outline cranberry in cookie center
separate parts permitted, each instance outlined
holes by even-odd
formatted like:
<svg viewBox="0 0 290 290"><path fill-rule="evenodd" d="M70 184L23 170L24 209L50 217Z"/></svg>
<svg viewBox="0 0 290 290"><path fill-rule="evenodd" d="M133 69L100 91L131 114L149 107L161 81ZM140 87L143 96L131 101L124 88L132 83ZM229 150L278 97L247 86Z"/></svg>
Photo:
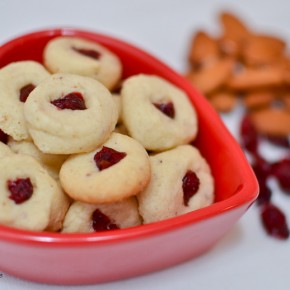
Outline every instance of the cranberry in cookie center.
<svg viewBox="0 0 290 290"><path fill-rule="evenodd" d="M97 51L92 49L88 49L72 47L73 50L81 54L96 60L99 60L100 56L101 58L101 53Z"/></svg>
<svg viewBox="0 0 290 290"><path fill-rule="evenodd" d="M27 99L30 93L34 90L35 86L35 85L31 83L29 84L28 84L22 87L19 92L19 99L21 102L25 102Z"/></svg>
<svg viewBox="0 0 290 290"><path fill-rule="evenodd" d="M33 193L33 186L30 180L30 178L18 178L14 180L8 180L7 183L8 190L9 190L11 194L10 194L9 198L11 199L17 204L23 203L31 197Z"/></svg>
<svg viewBox="0 0 290 290"><path fill-rule="evenodd" d="M81 93L77 92L73 92L68 94L63 97L51 101L51 104L62 110L64 109L77 110L83 110L87 109L85 103L84 99Z"/></svg>
<svg viewBox="0 0 290 290"><path fill-rule="evenodd" d="M188 170L182 180L183 197L183 201L185 206L188 206L189 201L192 196L198 191L200 185L200 181L196 173L191 170Z"/></svg>
<svg viewBox="0 0 290 290"><path fill-rule="evenodd" d="M100 171L105 169L117 163L124 158L127 154L124 152L120 152L111 148L104 146L103 145L102 149L95 154L94 158L96 165Z"/></svg>
<svg viewBox="0 0 290 290"><path fill-rule="evenodd" d="M96 232L101 231L108 230L119 229L118 225L112 222L110 218L99 210L100 209L96 209L93 213L92 216L92 226L93 228Z"/></svg>
<svg viewBox="0 0 290 290"><path fill-rule="evenodd" d="M163 102L161 103L153 103L156 108L158 109L167 116L173 119L175 116L175 111L174 106L172 102L166 102L168 103Z"/></svg>

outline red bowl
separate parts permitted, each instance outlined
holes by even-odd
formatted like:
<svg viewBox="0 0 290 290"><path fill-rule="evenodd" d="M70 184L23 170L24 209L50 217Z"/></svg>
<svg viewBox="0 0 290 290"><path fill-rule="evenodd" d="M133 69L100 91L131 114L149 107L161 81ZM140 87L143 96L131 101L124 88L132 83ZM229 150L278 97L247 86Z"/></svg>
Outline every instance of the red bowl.
<svg viewBox="0 0 290 290"><path fill-rule="evenodd" d="M199 119L199 133L195 144L201 151L210 164L215 179L216 191L216 200L214 204L205 208L180 216L166 220L132 228L98 233L82 234L66 234L26 231L0 226L0 270L27 280L45 283L60 284L84 284L105 282L135 276L165 268L193 258L207 251L220 239L226 234L246 211L256 198L258 193L258 184L252 171L241 149L224 125L218 115L199 92L184 78L154 57L136 47L117 39L96 33L71 29L52 29L27 34L12 40L0 47L0 68L13 61L26 60L34 60L42 62L42 54L44 47L49 40L60 35L78 36L98 42L107 47L119 56L123 64L124 69L123 78L140 73L160 75L185 91L196 108Z"/></svg>

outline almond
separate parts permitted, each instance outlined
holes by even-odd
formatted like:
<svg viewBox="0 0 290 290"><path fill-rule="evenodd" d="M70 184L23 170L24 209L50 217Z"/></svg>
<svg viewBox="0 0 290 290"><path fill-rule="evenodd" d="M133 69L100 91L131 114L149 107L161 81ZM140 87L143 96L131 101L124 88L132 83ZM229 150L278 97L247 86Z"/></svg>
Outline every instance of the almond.
<svg viewBox="0 0 290 290"><path fill-rule="evenodd" d="M189 60L191 64L193 69L199 69L200 67L213 60L219 56L219 49L217 41L206 33L207 32L199 31L193 36L191 46L189 53Z"/></svg>
<svg viewBox="0 0 290 290"><path fill-rule="evenodd" d="M290 111L282 107L280 108L273 108L269 107L264 109L253 111L250 113L250 117L253 124L258 132L265 135L276 136L288 136L290 133Z"/></svg>
<svg viewBox="0 0 290 290"><path fill-rule="evenodd" d="M202 93L206 94L211 92L217 89L223 85L227 80L231 74L233 69L234 64L234 60L230 58L222 58L224 59L219 59L215 61L201 70L197 72L191 72L186 76Z"/></svg>
<svg viewBox="0 0 290 290"><path fill-rule="evenodd" d="M251 35L251 32L241 20L234 15L228 12L224 12L220 14L220 21L223 31L221 37L219 38L219 42L220 48L223 53L227 55L238 57L240 55L241 47L242 43Z"/></svg>
<svg viewBox="0 0 290 290"><path fill-rule="evenodd" d="M215 109L220 112L226 113L232 111L237 104L238 100L238 99L233 93L225 91L220 91L209 95L208 98L210 102Z"/></svg>
<svg viewBox="0 0 290 290"><path fill-rule="evenodd" d="M268 106L272 103L276 96L276 92L270 89L263 89L261 90L257 90L251 91L246 93L243 98L243 102L247 109L249 110L258 109L262 107Z"/></svg>
<svg viewBox="0 0 290 290"><path fill-rule="evenodd" d="M243 91L258 88L263 88L268 87L279 86L283 84L284 80L284 74L285 70L280 66L264 66L266 67L252 68L246 68L239 73L232 76L227 83L228 88L235 90Z"/></svg>
<svg viewBox="0 0 290 290"><path fill-rule="evenodd" d="M243 21L233 14L229 12L224 11L224 12L220 14L220 20L223 30L223 37L226 38L233 40L238 42L246 38L250 35L251 35L251 31L248 28Z"/></svg>
<svg viewBox="0 0 290 290"><path fill-rule="evenodd" d="M286 45L284 41L276 37L268 35L263 35L251 34L245 41L242 47L241 53L244 61L246 65L253 66L266 64L270 64L278 61L283 56L285 49Z"/></svg>

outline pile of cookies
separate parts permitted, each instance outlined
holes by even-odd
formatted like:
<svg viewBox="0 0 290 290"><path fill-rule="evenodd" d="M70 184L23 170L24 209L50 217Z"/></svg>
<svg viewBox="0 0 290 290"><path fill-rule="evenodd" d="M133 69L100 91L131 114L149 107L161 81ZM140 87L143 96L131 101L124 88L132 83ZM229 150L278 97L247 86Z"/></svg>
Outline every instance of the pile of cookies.
<svg viewBox="0 0 290 290"><path fill-rule="evenodd" d="M88 40L75 37L56 37L47 43L43 53L43 65L34 61L21 61L12 63L0 69L0 223L7 226L36 231L79 232L91 232L131 227L170 218L211 204L214 200L214 182L209 165L197 148L189 144L194 140L198 132L198 122L195 110L184 92L166 80L158 76L141 74L122 79L122 63L118 56L100 44Z"/></svg>
<svg viewBox="0 0 290 290"><path fill-rule="evenodd" d="M193 34L188 56L189 70L185 75L208 99L219 112L232 112L240 99L257 131L261 134L269 136L288 136L290 132L290 97L289 93L290 79L290 60L285 41L279 37L254 31L240 19L228 12L222 12L219 16L221 27L221 35L213 36L204 31L199 31Z"/></svg>

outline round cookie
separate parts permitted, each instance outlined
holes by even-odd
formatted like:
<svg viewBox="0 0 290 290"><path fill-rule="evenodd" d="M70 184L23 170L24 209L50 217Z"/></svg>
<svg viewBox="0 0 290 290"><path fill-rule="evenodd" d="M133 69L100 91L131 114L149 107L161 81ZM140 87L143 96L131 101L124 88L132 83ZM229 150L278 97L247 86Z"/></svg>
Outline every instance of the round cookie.
<svg viewBox="0 0 290 290"><path fill-rule="evenodd" d="M130 137L117 133L113 133L110 137L104 144L93 151L88 153L78 154L70 156L64 163L60 171L60 181L64 189L73 199L84 202L96 204L116 202L137 194L148 184L150 177L150 167L148 154L144 148L135 140Z"/></svg>
<svg viewBox="0 0 290 290"><path fill-rule="evenodd" d="M179 145L188 143L194 139L197 133L197 118L195 110L184 92L167 81L157 76L145 75L140 74L129 78L125 80L121 91L122 101L122 118L125 125L129 132L130 136L139 141L147 150L158 151L166 150Z"/></svg>
<svg viewBox="0 0 290 290"><path fill-rule="evenodd" d="M14 140L21 140L28 139L29 135L26 124L23 111L24 102L25 102L30 92L42 81L50 76L50 75L42 65L33 61L18 61L10 64L0 69L0 128L7 134L13 137Z"/></svg>
<svg viewBox="0 0 290 290"><path fill-rule="evenodd" d="M139 211L145 223L149 223L166 219L180 215L212 204L214 199L214 181L209 166L206 161L201 155L197 149L190 145L181 145L173 149L151 156L150 155L151 173L151 180L148 186L140 193L137 196L139 203Z"/></svg>
<svg viewBox="0 0 290 290"><path fill-rule="evenodd" d="M116 108L110 92L99 82L93 79L81 76L66 74L55 74L40 84L31 94L24 106L24 111L28 126L29 131L36 146L44 153L59 154L68 154L91 151L106 140L114 129L118 118Z"/></svg>
<svg viewBox="0 0 290 290"><path fill-rule="evenodd" d="M108 230L125 228L137 226L141 224L141 218L138 211L138 205L135 197L131 197L129 198L118 202L107 204L102 204L96 205L79 202L74 202L70 207L66 215L64 220L62 232L64 233L85 232L95 232Z"/></svg>
<svg viewBox="0 0 290 290"><path fill-rule="evenodd" d="M59 172L62 165L65 160L68 156L67 155L51 154L47 154L42 152L37 148L33 142L27 140L21 141L16 141L11 138L9 138L8 143L8 145L14 153L20 154L24 154L29 155L35 158L48 172L54 179L58 179Z"/></svg>
<svg viewBox="0 0 290 290"><path fill-rule="evenodd" d="M0 164L0 223L4 225L26 230L39 231L45 230L50 231L57 231L61 228L64 217L69 205L69 200L62 190L58 183L52 179L44 168L32 157L27 155L13 154L13 155L2 158Z"/></svg>
<svg viewBox="0 0 290 290"><path fill-rule="evenodd" d="M96 79L105 85L109 90L113 89L120 79L122 74L122 66L121 62L117 56L105 47L95 42L80 38L74 37L62 36L52 39L46 46L44 52L44 62L49 71L53 73L59 73L59 72L76 74L91 77Z"/></svg>

